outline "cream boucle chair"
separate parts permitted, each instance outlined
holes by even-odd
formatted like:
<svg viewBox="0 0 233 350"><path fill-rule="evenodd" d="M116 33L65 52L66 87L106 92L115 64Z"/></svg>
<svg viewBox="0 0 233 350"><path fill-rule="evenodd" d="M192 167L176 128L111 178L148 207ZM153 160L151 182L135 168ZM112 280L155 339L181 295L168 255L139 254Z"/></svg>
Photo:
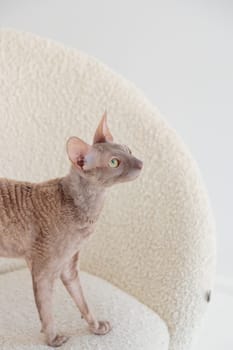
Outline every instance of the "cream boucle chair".
<svg viewBox="0 0 233 350"><path fill-rule="evenodd" d="M56 298L65 302L65 309L56 311L59 321L66 332L72 329L72 336L64 349L119 349L188 350L208 304L208 293L212 288L215 265L215 228L207 196L196 164L175 131L167 125L158 112L133 85L94 59L73 49L68 49L55 43L32 35L3 29L0 35L0 94L1 98L0 109L0 162L1 176L32 181L40 181L66 174L70 166L65 151L66 138L74 134L91 142L94 130L104 110L107 109L109 125L116 141L129 145L135 155L144 160L144 168L141 177L134 182L110 188L97 231L83 250L81 268L89 273L83 273L83 283L93 307L113 323L113 331L103 338L79 332L79 337L74 337L78 319L77 312L59 286ZM17 262L1 259L0 268L0 349L45 349L38 337L39 325L31 291L29 272ZM78 328L85 329L84 323L79 323Z"/></svg>

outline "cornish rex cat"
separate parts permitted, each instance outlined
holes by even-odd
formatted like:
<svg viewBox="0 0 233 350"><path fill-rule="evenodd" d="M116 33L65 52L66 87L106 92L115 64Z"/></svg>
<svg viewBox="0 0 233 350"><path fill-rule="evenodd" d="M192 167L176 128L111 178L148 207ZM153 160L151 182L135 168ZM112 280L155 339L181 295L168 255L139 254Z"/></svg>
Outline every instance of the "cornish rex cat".
<svg viewBox="0 0 233 350"><path fill-rule="evenodd" d="M134 157L128 147L114 143L106 121L106 114L104 114L94 136L93 146L89 145L77 137L71 137L67 142L67 153L71 163L71 170L67 176L40 183L21 182L7 179L0 179L0 256L7 257L24 257L31 271L35 300L42 326L42 330L46 336L47 344L54 347L60 346L67 340L66 336L58 334L55 328L52 312L52 292L55 279L60 278L78 307L83 317L87 322L91 331L96 334L105 334L110 331L111 327L108 321L98 321L90 310L85 299L80 282L77 265L81 246L84 240L93 233L98 218L103 206L106 188L117 183L133 180L138 176L142 168L142 162Z"/></svg>

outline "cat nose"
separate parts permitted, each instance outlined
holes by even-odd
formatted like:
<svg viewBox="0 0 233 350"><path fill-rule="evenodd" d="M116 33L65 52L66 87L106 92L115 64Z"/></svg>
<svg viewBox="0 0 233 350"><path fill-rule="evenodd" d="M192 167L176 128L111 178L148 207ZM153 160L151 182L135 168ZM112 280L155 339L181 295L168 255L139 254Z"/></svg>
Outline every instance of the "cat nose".
<svg viewBox="0 0 233 350"><path fill-rule="evenodd" d="M142 169L143 165L143 162L141 160L137 160L135 166L137 167L135 168Z"/></svg>

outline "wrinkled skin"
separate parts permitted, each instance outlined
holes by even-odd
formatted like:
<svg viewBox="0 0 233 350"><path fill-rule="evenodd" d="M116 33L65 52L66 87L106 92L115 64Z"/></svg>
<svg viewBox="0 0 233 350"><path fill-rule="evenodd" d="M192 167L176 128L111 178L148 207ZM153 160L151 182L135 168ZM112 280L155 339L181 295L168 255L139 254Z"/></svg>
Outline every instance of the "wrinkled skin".
<svg viewBox="0 0 233 350"><path fill-rule="evenodd" d="M54 282L59 277L79 309L82 316L88 323L90 331L96 334L105 334L110 331L111 327L108 321L98 321L88 306L84 296L80 282L78 264L81 246L94 231L94 228L103 206L106 189L114 184L135 179L140 173L142 166L142 162L134 157L126 146L115 144L106 122L106 115L104 115L96 131L92 147L74 136L67 141L67 150L68 156L71 161L71 170L67 176L40 183L21 182L5 179L0 179L0 256L7 257L24 257L31 271L35 300L42 326L42 330L45 334L47 344L54 347L60 346L67 340L66 336L58 334L56 330L52 313L52 294ZM110 163L112 158L114 159L114 166Z"/></svg>

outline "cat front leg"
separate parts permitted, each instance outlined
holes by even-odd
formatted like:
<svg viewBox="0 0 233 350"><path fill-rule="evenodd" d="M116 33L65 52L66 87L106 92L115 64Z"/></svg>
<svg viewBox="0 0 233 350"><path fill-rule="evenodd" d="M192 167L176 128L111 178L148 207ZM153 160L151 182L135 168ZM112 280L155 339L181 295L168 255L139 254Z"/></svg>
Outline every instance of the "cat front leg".
<svg viewBox="0 0 233 350"><path fill-rule="evenodd" d="M68 265L64 269L61 275L61 279L67 290L75 302L80 311L81 315L85 319L89 326L89 329L95 334L99 335L103 335L107 333L111 330L111 324L107 321L98 321L94 315L91 311L85 299L84 295L80 281L79 275L79 271L77 267L78 258L80 253L76 253Z"/></svg>
<svg viewBox="0 0 233 350"><path fill-rule="evenodd" d="M55 327L54 322L52 311L52 295L54 280L48 277L44 272L43 276L37 274L32 270L33 291L34 291L35 302L37 307L43 331L46 337L46 341L49 346L55 347L59 347L69 339L66 336L57 334Z"/></svg>

